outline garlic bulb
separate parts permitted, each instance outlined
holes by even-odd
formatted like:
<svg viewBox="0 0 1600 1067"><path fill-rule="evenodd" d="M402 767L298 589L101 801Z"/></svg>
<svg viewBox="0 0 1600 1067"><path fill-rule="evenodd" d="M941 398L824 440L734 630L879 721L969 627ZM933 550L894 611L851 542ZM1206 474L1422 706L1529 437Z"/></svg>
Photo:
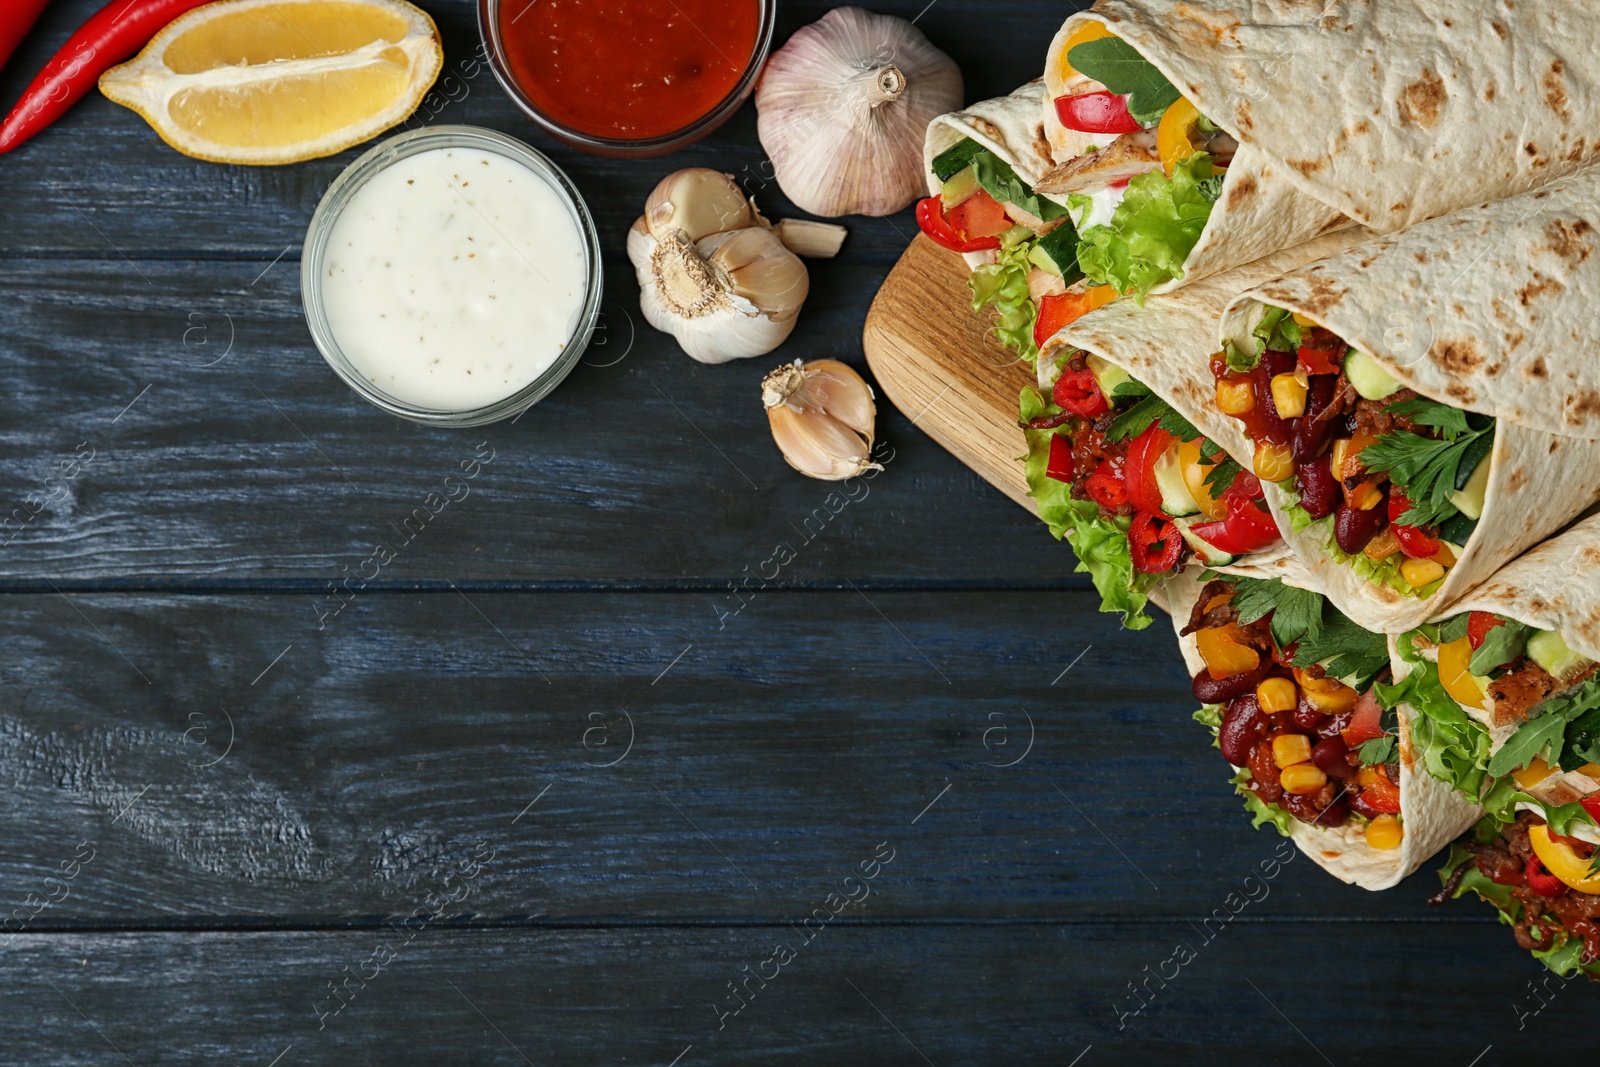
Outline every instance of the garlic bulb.
<svg viewBox="0 0 1600 1067"><path fill-rule="evenodd" d="M779 367L763 380L762 395L775 441L790 465L811 478L838 481L883 468L869 459L874 440L875 407L872 390L854 369L839 361L827 359L804 363L799 361Z"/></svg>
<svg viewBox="0 0 1600 1067"><path fill-rule="evenodd" d="M924 136L931 119L962 107L963 81L958 66L907 20L843 6L797 32L769 60L755 94L759 138L771 161L778 184L797 206L823 218L854 214L881 216L897 212L925 193Z"/></svg>
<svg viewBox="0 0 1600 1067"><path fill-rule="evenodd" d="M810 287L806 267L761 217L730 176L706 168L690 168L667 176L650 196L645 213L630 230L627 247L641 287L641 308L652 326L675 337L686 353L701 362L717 363L771 352L790 336Z"/></svg>

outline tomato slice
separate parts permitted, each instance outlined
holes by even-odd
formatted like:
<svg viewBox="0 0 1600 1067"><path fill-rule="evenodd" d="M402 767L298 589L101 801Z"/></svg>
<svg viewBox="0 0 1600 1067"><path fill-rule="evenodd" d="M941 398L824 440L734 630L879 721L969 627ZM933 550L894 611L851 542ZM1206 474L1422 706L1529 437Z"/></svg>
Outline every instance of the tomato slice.
<svg viewBox="0 0 1600 1067"><path fill-rule="evenodd" d="M1085 490L1090 499L1101 506L1116 512L1128 503L1128 493L1120 463L1107 458L1091 474L1085 485Z"/></svg>
<svg viewBox="0 0 1600 1067"><path fill-rule="evenodd" d="M1117 292L1114 286L1093 286L1084 291L1047 295L1038 300L1038 311L1034 328L1034 339L1037 346L1043 348L1046 342L1059 331L1090 311L1115 299Z"/></svg>
<svg viewBox="0 0 1600 1067"><path fill-rule="evenodd" d="M1282 538L1270 514L1249 499L1239 496L1225 496L1228 513L1227 519L1194 525L1191 529L1192 533L1220 551L1233 555L1241 555L1259 551L1276 543Z"/></svg>
<svg viewBox="0 0 1600 1067"><path fill-rule="evenodd" d="M1224 496L1235 497L1250 500L1259 500L1264 499L1264 492L1259 478L1248 470L1242 470L1224 492Z"/></svg>
<svg viewBox="0 0 1600 1067"><path fill-rule="evenodd" d="M1054 480L1069 483L1073 481L1075 468L1071 442L1065 435L1055 434L1051 439L1049 456L1045 476Z"/></svg>
<svg viewBox="0 0 1600 1067"><path fill-rule="evenodd" d="M1058 97L1055 101L1057 115L1064 127L1078 132L1102 134L1122 134L1140 132L1144 127L1133 118L1127 107L1127 96L1104 91L1100 91L1071 96Z"/></svg>
<svg viewBox="0 0 1600 1067"><path fill-rule="evenodd" d="M1373 691L1369 689L1359 697L1354 708L1350 725L1341 731L1343 739L1352 750L1364 742L1385 735L1381 723L1383 710Z"/></svg>
<svg viewBox="0 0 1600 1067"><path fill-rule="evenodd" d="M1475 651L1483 644L1490 629L1496 626L1503 625L1505 620L1491 612L1483 611L1473 611L1469 614L1468 627L1468 637L1471 648ZM1595 816L1600 820L1600 815Z"/></svg>
<svg viewBox="0 0 1600 1067"><path fill-rule="evenodd" d="M999 204L985 192L980 192L959 206L948 217L943 209L942 197L936 196L919 201L916 212L919 228L929 237L943 247L956 252L973 252L1001 248L1001 242L998 235L1004 229L987 234L975 233L961 226L993 224L988 218L989 208L983 204L968 211L968 206L983 197L999 209ZM1000 214L1004 217L1004 209L1000 207Z"/></svg>
<svg viewBox="0 0 1600 1067"><path fill-rule="evenodd" d="M1128 500L1136 508L1157 515L1163 512L1163 501L1155 475L1155 466L1175 443L1175 437L1157 425L1152 425L1129 444L1125 476Z"/></svg>
<svg viewBox="0 0 1600 1067"><path fill-rule="evenodd" d="M1337 335L1320 327L1310 327L1303 331L1301 344L1298 349L1297 356L1299 364L1305 368L1308 374L1336 374L1342 372L1345 344Z"/></svg>
<svg viewBox="0 0 1600 1067"><path fill-rule="evenodd" d="M1380 767L1371 784L1362 785L1361 795L1373 809L1386 814L1399 814L1401 810L1399 786L1391 781Z"/></svg>
<svg viewBox="0 0 1600 1067"><path fill-rule="evenodd" d="M1140 511L1134 517L1128 533L1130 552L1134 568L1142 573L1159 574L1169 572L1178 564L1184 542L1171 521L1146 511Z"/></svg>
<svg viewBox="0 0 1600 1067"><path fill-rule="evenodd" d="M1421 527L1404 525L1395 521L1411 507L1411 503L1402 491L1392 487L1388 503L1388 516L1403 553L1409 557L1427 559L1439 554L1440 541L1426 534Z"/></svg>
<svg viewBox="0 0 1600 1067"><path fill-rule="evenodd" d="M1109 404L1102 393L1093 372L1087 369L1078 370L1068 366L1054 384L1052 391L1052 401L1062 409L1084 418L1092 419L1109 411Z"/></svg>

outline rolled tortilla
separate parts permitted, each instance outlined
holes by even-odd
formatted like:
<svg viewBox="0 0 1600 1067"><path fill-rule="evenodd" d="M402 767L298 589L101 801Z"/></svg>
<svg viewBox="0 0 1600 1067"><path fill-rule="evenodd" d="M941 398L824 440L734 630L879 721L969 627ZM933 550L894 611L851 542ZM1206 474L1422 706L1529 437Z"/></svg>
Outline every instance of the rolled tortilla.
<svg viewBox="0 0 1600 1067"><path fill-rule="evenodd" d="M1451 787L1429 776L1410 741L1412 710L1403 703L1398 708L1399 735L1401 818L1405 833L1399 848L1379 851L1366 843L1364 828L1352 821L1340 827L1320 827L1292 819L1288 835L1309 858L1340 880L1371 890L1387 889L1404 879L1482 816L1482 810ZM1166 582L1175 632L1185 627L1203 586L1194 569ZM1287 559L1276 564L1275 575L1291 586L1321 592L1311 574ZM1191 676L1205 667L1193 635L1179 638L1179 645ZM1390 638L1390 661L1397 680L1403 678L1408 665L1399 657Z"/></svg>
<svg viewBox="0 0 1600 1067"><path fill-rule="evenodd" d="M1253 350L1252 330L1267 304L1304 315L1372 357L1400 383L1438 402L1497 417L1497 426L1483 514L1459 561L1427 601L1369 582L1328 553L1322 525L1285 536L1330 598L1349 618L1369 628L1393 633L1408 630L1436 615L1521 553L1566 524L1600 497L1600 359L1595 355L1592 318L1600 296L1600 170L1590 169L1533 192L1425 222L1404 233L1375 238L1244 292L1233 301L1222 318L1222 339ZM1271 485L1266 494L1285 531L1284 494Z"/></svg>
<svg viewBox="0 0 1600 1067"><path fill-rule="evenodd" d="M1350 225L1343 216L1295 189L1260 155L1247 150L1236 156L1199 240L1185 261L1182 277L1154 287L1151 293L1164 293L1252 261L1275 251L1297 246L1331 230ZM1005 97L980 102L963 111L941 116L931 123L924 144L931 193L939 193L939 184L932 174L931 162L937 155L969 136L1002 158L1040 194L1066 207L1067 196L1041 185L1057 165L1044 116L1048 100L1044 80L1035 80ZM983 253L966 253L970 267L989 261Z"/></svg>
<svg viewBox="0 0 1600 1067"><path fill-rule="evenodd" d="M1516 195L1576 170L1600 154L1593 130L1600 121L1600 7L1571 0L1505 0L1480 7L1449 0L1411 0L1407 3L1235 0L1172 4L1169 0L1098 0L1091 12L1073 15L1053 41L1047 60L1047 79L1058 78L1066 37L1085 20L1101 21L1154 65L1185 97L1298 190L1363 225L1386 234L1471 205Z"/></svg>

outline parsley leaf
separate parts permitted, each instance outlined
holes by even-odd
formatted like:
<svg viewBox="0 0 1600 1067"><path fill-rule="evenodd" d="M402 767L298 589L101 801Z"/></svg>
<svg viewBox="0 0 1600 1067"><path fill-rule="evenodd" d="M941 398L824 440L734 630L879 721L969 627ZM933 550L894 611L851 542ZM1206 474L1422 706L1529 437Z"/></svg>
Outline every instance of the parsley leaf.
<svg viewBox="0 0 1600 1067"><path fill-rule="evenodd" d="M1243 466L1230 456L1226 456L1210 467L1203 479L1203 484L1214 499L1218 498L1231 486L1238 475L1243 472Z"/></svg>
<svg viewBox="0 0 1600 1067"><path fill-rule="evenodd" d="M1273 616L1270 626L1274 637L1281 648L1299 641L1309 632L1322 627L1324 598L1318 593L1288 586L1278 579L1237 578L1233 581L1235 596L1233 603L1241 623L1248 624L1257 621L1271 612Z"/></svg>
<svg viewBox="0 0 1600 1067"><path fill-rule="evenodd" d="M1132 439L1142 434L1153 425L1157 425L1182 441L1198 440L1202 435L1188 420L1157 395L1150 393L1130 408L1117 416L1108 426L1105 433L1107 440L1119 441ZM1113 392L1122 396L1122 387Z"/></svg>
<svg viewBox="0 0 1600 1067"><path fill-rule="evenodd" d="M1358 749L1358 759L1363 766L1374 766L1397 761L1397 737L1391 733L1361 743Z"/></svg>
<svg viewBox="0 0 1600 1067"><path fill-rule="evenodd" d="M1300 640L1294 661L1295 665L1304 668L1321 662L1328 677L1349 681L1353 688L1364 689L1389 666L1387 639L1383 634L1367 631L1337 611L1333 611L1322 627L1309 633Z"/></svg>
<svg viewBox="0 0 1600 1067"><path fill-rule="evenodd" d="M1452 440L1470 431L1466 411L1419 396L1414 398L1393 403L1385 409L1391 414L1408 419L1415 424L1438 429Z"/></svg>
<svg viewBox="0 0 1600 1067"><path fill-rule="evenodd" d="M1150 388L1135 380L1130 378L1115 386L1109 399L1113 401L1129 398L1137 399L1151 395Z"/></svg>
<svg viewBox="0 0 1600 1067"><path fill-rule="evenodd" d="M1125 41L1115 37L1105 37L1076 45L1069 51L1067 59L1073 69L1105 85L1110 92L1117 94L1130 94L1127 109L1137 123L1148 126L1158 121L1166 110L1181 97L1179 92L1160 71Z"/></svg>
<svg viewBox="0 0 1600 1067"><path fill-rule="evenodd" d="M1452 427L1442 439L1428 438L1406 430L1382 434L1361 453L1361 459L1369 473L1387 473L1394 485L1402 489L1412 506L1396 520L1404 525L1425 526L1443 522L1459 513L1450 498L1455 491L1464 458L1482 438L1495 432L1492 419L1484 429L1458 432Z"/></svg>

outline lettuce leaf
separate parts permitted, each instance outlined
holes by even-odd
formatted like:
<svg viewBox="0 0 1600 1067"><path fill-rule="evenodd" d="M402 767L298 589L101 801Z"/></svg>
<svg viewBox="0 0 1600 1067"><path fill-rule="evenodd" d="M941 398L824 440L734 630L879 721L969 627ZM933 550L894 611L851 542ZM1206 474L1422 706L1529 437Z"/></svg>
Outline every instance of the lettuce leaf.
<svg viewBox="0 0 1600 1067"><path fill-rule="evenodd" d="M1100 611L1122 612L1124 628L1141 631L1153 622L1145 610L1149 591L1158 577L1134 570L1127 539L1128 519L1109 521L1101 517L1096 503L1072 499L1070 484L1046 476L1051 438L1066 427L1049 431L1025 430L1030 452L1025 461L1025 473L1031 496L1037 502L1040 516L1056 538L1067 540L1080 560L1075 572L1088 573L1102 600ZM1059 410L1032 387L1023 389L1018 403L1023 422Z"/></svg>
<svg viewBox="0 0 1600 1067"><path fill-rule="evenodd" d="M1039 354L1032 335L1037 311L1029 290L1028 277L1032 267L1028 257L1037 241L1019 226L1002 236L1002 248L998 250L996 263L976 267L969 279L974 313L981 313L992 304L997 313L993 333L1000 342L1031 364Z"/></svg>
<svg viewBox="0 0 1600 1067"><path fill-rule="evenodd" d="M1403 657L1413 665L1406 679L1395 685L1378 684L1375 688L1376 695L1385 708L1395 708L1403 701L1415 712L1410 724L1410 739L1430 776L1451 786L1476 803L1482 794L1491 751L1491 740L1487 729L1468 715L1443 687L1436 664L1420 657L1412 641L1402 637L1397 643Z"/></svg>
<svg viewBox="0 0 1600 1067"><path fill-rule="evenodd" d="M1204 230L1213 206L1200 184L1213 176L1213 156L1201 152L1177 164L1170 179L1159 168L1133 178L1109 225L1086 228L1080 236L1079 260L1087 278L1097 284L1114 285L1119 293L1133 292L1140 301L1155 285L1183 277L1183 265Z"/></svg>
<svg viewBox="0 0 1600 1067"><path fill-rule="evenodd" d="M1268 823L1272 824L1283 837L1291 837L1290 828L1296 818L1287 811L1276 805L1268 805L1244 784L1251 778L1248 769L1241 769L1231 780L1237 791L1244 801L1246 810L1250 814L1253 828L1259 828Z"/></svg>

